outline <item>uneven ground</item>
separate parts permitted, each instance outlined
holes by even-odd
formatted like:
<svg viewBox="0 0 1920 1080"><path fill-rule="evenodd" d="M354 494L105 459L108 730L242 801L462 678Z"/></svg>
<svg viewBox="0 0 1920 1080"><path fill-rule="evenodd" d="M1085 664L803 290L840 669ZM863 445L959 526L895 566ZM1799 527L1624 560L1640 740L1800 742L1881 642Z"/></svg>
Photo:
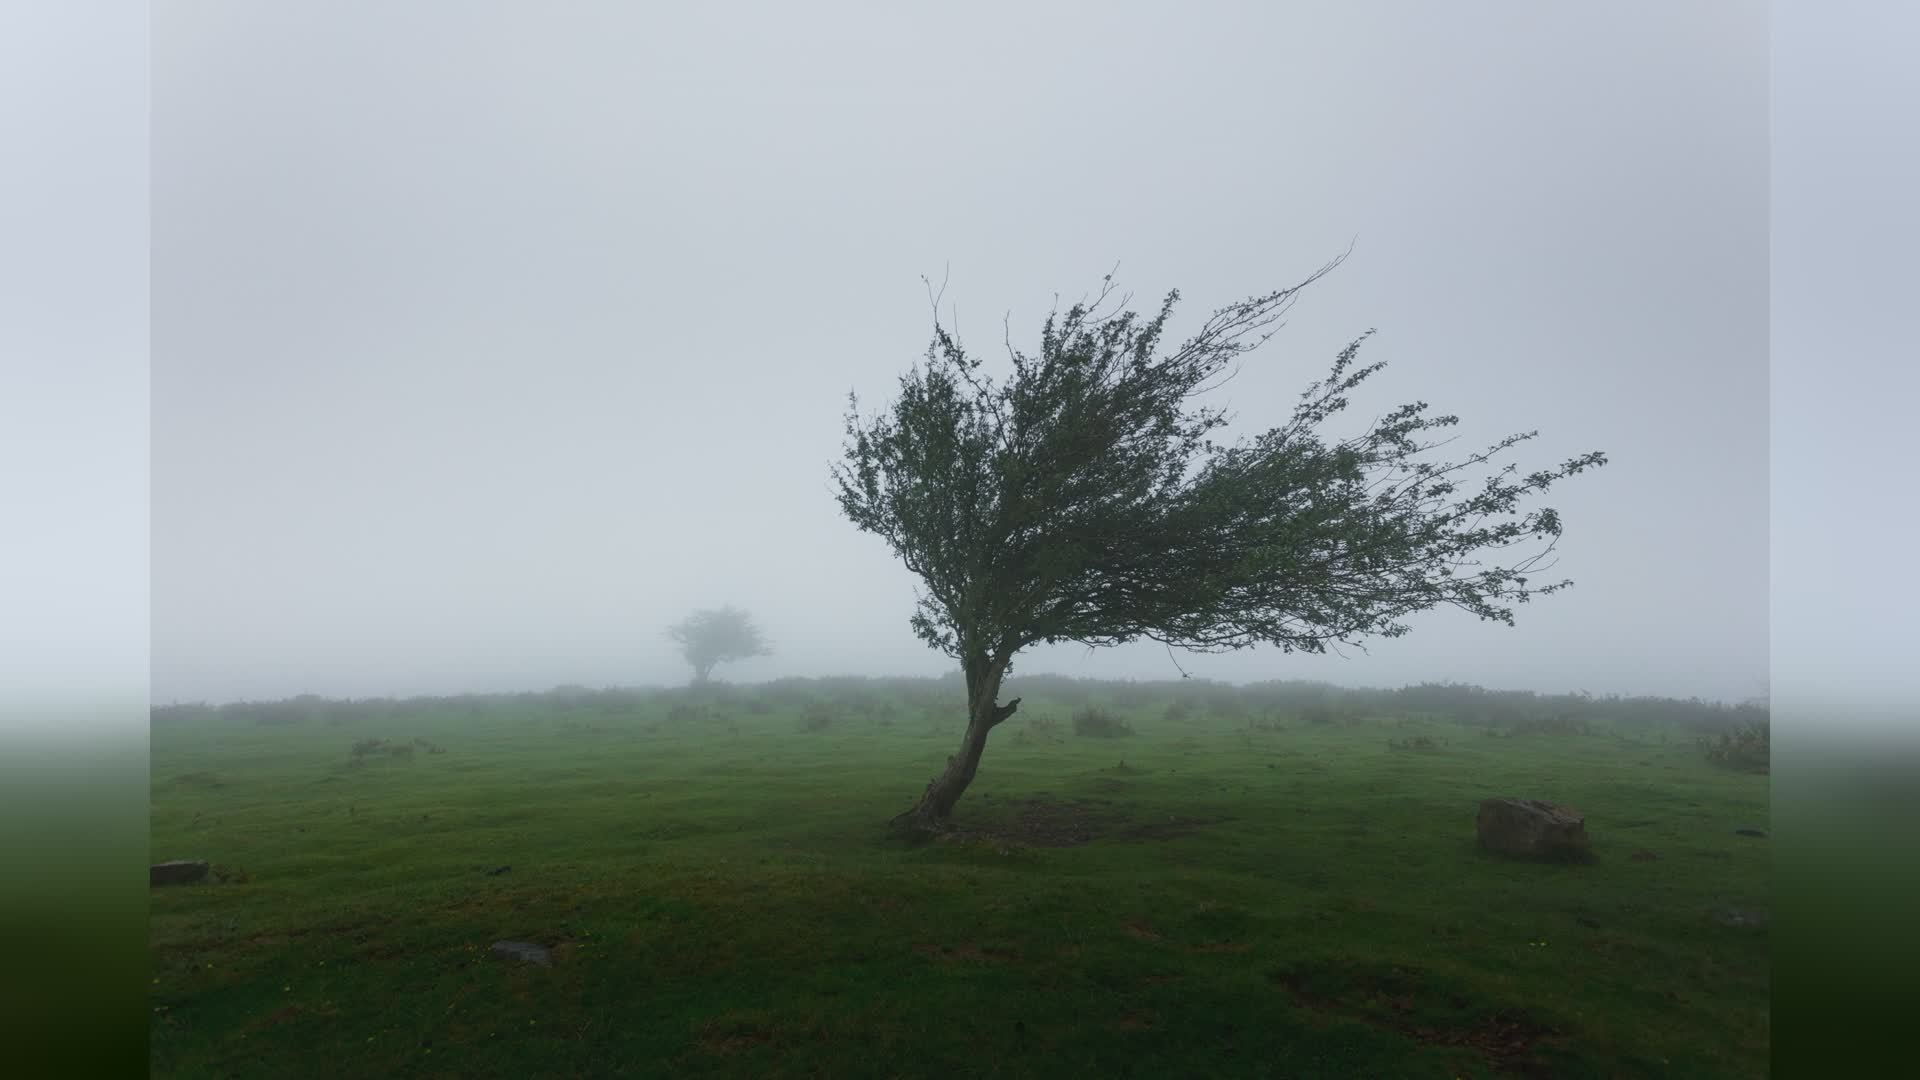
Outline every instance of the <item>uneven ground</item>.
<svg viewBox="0 0 1920 1080"><path fill-rule="evenodd" d="M151 892L151 1065L155 1076L530 1076L1757 1077L1769 1071L1769 843L1734 829L1768 824L1768 779L1712 767L1679 731L1495 736L1478 727L1392 719L1250 731L1246 717L1166 718L1158 706L1125 714L1139 733L1114 740L1073 737L1064 704L1032 699L993 738L953 839L913 848L888 838L880 824L910 801L958 742L958 724L909 706L834 711L825 730L803 732L799 701L669 719L665 701L626 711L452 713L262 726L213 719L157 725L152 736L152 859L209 858L226 880ZM1587 864L1518 864L1474 850L1476 801L1497 793L1566 801L1586 814L1595 857ZM501 938L555 946L551 969L488 957ZM427 740L408 759L378 753L350 765L354 742ZM1424 734L1436 749L1390 747Z"/></svg>

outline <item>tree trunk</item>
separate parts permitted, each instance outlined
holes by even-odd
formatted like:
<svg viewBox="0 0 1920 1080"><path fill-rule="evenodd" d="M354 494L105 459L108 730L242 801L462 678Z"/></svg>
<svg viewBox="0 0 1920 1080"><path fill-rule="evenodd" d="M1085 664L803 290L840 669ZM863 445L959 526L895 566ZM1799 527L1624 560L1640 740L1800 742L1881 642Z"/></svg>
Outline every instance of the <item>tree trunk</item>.
<svg viewBox="0 0 1920 1080"><path fill-rule="evenodd" d="M892 826L903 831L922 833L936 831L945 825L954 807L974 777L990 731L1016 712L1020 702L1017 698L1004 705L996 704L996 699L1006 668L1006 660L991 659L983 654L969 657L963 664L968 690L968 724L958 752L948 758L945 769L930 782L915 806L892 819Z"/></svg>

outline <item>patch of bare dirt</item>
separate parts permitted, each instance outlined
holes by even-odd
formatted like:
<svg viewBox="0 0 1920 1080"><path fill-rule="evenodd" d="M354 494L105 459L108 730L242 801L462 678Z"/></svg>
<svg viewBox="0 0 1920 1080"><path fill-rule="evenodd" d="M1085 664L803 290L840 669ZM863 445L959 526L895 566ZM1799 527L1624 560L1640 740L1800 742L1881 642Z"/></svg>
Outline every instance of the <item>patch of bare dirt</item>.
<svg viewBox="0 0 1920 1080"><path fill-rule="evenodd" d="M1516 1010L1500 1009L1452 1024L1415 1023L1410 1017L1420 990L1417 972L1397 970L1364 980L1359 994L1372 1009L1360 1009L1313 993L1299 975L1284 973L1274 976L1298 1004L1322 1013L1334 1013L1403 1035L1425 1045L1463 1047L1475 1051L1494 1068L1509 1075L1544 1078L1551 1076L1548 1065L1534 1053L1535 1047L1554 1038L1554 1031ZM1450 1007L1464 1011L1467 1003L1456 995L1447 1001Z"/></svg>
<svg viewBox="0 0 1920 1080"><path fill-rule="evenodd" d="M701 1045L709 1051L718 1054L728 1054L746 1051L775 1041L775 1035L763 1032L735 1032L731 1033L702 1036Z"/></svg>
<svg viewBox="0 0 1920 1080"><path fill-rule="evenodd" d="M778 1042L778 1032L767 1025L722 1017L704 1024L699 1034L699 1045L708 1052L722 1055L747 1051Z"/></svg>
<svg viewBox="0 0 1920 1080"><path fill-rule="evenodd" d="M1087 843L1102 836L1122 819L1111 811L1083 801L1054 801L1034 797L1016 804L1011 817L1006 821L953 826L951 831L959 836L1043 847L1064 847Z"/></svg>
<svg viewBox="0 0 1920 1080"><path fill-rule="evenodd" d="M1226 820L1169 816L1164 820L1136 820L1102 800L1056 800L1038 797L1014 802L1011 817L1000 822L950 823L941 835L948 840L969 840L1040 847L1063 847L1079 845L1107 836L1125 840L1164 840L1186 835L1203 826Z"/></svg>
<svg viewBox="0 0 1920 1080"><path fill-rule="evenodd" d="M1551 1031L1518 1014L1495 1012L1465 1027L1402 1026L1399 1030L1424 1044L1470 1047L1495 1066L1522 1076L1550 1076L1546 1063L1530 1055L1534 1046L1551 1035Z"/></svg>

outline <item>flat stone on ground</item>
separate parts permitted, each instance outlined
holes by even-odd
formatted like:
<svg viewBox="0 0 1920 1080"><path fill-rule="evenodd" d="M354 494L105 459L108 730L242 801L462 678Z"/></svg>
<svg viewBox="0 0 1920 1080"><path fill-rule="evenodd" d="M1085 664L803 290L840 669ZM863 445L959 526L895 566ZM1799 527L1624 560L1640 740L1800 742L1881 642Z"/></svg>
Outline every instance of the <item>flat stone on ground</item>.
<svg viewBox="0 0 1920 1080"><path fill-rule="evenodd" d="M209 863L204 860L171 860L150 865L150 886L197 883L205 879L209 871Z"/></svg>
<svg viewBox="0 0 1920 1080"><path fill-rule="evenodd" d="M490 953L495 956L507 959L517 959L523 962L551 966L552 959L550 949L534 943L507 941L499 941L490 945Z"/></svg>

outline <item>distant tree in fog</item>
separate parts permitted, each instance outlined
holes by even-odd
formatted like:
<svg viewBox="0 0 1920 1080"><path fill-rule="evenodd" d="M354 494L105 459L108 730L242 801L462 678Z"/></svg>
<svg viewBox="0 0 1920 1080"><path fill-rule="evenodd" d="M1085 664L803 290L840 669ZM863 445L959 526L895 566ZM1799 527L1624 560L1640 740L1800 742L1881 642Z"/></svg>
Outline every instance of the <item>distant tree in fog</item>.
<svg viewBox="0 0 1920 1080"><path fill-rule="evenodd" d="M667 630L667 635L679 645L683 656L694 669L693 685L701 685L707 683L711 671L717 664L771 654L771 648L746 611L729 607L696 611Z"/></svg>
<svg viewBox="0 0 1920 1080"><path fill-rule="evenodd" d="M1552 508L1523 511L1520 503L1563 478L1606 462L1598 451L1523 476L1509 463L1469 486L1466 475L1535 433L1514 434L1457 462L1431 461L1429 433L1457 423L1417 402L1380 415L1359 435L1336 439L1318 430L1382 364L1354 366L1364 335L1341 351L1326 378L1307 387L1286 424L1225 446L1211 440L1228 415L1195 399L1232 376L1233 363L1267 339L1302 289L1338 265L1338 258L1299 284L1215 311L1184 344L1163 352L1162 334L1179 294L1170 292L1156 316L1105 310L1114 288L1110 274L1097 296L1046 318L1037 357L1009 351L1012 371L998 382L938 319L924 360L901 378L898 398L878 415L862 418L850 397L843 460L833 468L840 508L858 528L882 537L923 586L911 625L923 640L957 659L965 678L969 721L959 750L896 826L938 828L974 777L989 732L1019 707L996 699L1015 654L1031 644L1071 641L1093 646L1147 639L1204 651L1268 644L1302 652L1407 632L1406 615L1447 604L1510 625L1513 605L1570 585L1533 581L1562 529Z"/></svg>

